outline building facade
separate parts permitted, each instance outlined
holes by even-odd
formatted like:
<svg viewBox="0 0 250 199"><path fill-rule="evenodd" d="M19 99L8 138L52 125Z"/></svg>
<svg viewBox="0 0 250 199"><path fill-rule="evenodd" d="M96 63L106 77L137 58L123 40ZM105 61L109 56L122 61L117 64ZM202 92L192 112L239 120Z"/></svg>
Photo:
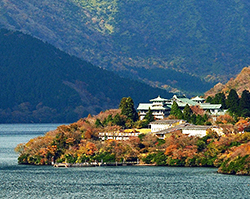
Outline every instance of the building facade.
<svg viewBox="0 0 250 199"><path fill-rule="evenodd" d="M151 103L140 103L137 108L137 110L139 113L140 120L144 119L144 118L146 114L149 110L150 109L156 120L157 119L162 119L166 117L170 114L171 108L174 101L176 102L182 111L187 104L191 107L192 106L197 106L208 113L213 116L224 115L225 111L221 109L222 104L216 104L204 103L205 101L206 100L197 96L191 99L190 99L185 96L179 96L175 95L170 99L165 99L159 96L157 98L153 99L150 100Z"/></svg>

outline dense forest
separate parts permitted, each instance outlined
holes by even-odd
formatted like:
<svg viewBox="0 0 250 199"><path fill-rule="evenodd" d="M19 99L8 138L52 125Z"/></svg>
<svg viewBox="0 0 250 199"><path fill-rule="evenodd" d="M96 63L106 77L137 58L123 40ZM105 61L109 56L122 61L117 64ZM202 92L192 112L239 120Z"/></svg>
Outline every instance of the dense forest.
<svg viewBox="0 0 250 199"><path fill-rule="evenodd" d="M242 68L249 65L249 25L250 4L245 0L215 0L211 2L203 0L169 1L161 0L156 2L151 0L146 1L130 0L121 1L71 0L65 1L53 0L47 1L21 0L17 1L0 1L0 26L28 33L52 44L58 48L100 67L115 71L120 75L140 80L152 85L171 90L179 90L183 92L204 92L210 88L212 84L220 81L224 83L230 78L239 73ZM157 79L154 75L150 73L157 74Z"/></svg>
<svg viewBox="0 0 250 199"><path fill-rule="evenodd" d="M1 72L0 85L0 123L33 122L73 122L89 114L96 114L103 110L118 107L120 99L125 96L132 96L136 104L159 95L171 97L169 93L161 89L151 87L143 83L122 78L109 71L100 68L93 65L74 56L69 55L57 49L51 45L35 38L21 33L0 29L0 68Z"/></svg>

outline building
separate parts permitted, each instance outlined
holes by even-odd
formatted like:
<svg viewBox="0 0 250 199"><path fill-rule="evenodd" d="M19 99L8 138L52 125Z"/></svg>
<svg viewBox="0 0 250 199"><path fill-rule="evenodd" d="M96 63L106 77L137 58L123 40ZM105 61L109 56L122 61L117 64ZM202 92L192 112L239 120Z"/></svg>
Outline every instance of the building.
<svg viewBox="0 0 250 199"><path fill-rule="evenodd" d="M181 96L174 95L171 99L165 99L159 96L157 98L153 99L150 100L151 103L140 103L137 109L139 113L140 120L142 120L145 116L149 109L153 112L152 113L156 119L162 119L166 117L170 114L171 108L174 101L176 102L182 111L187 104L191 107L192 106L197 106L201 109L207 112L213 116L224 115L225 111L221 109L222 104L216 104L204 103L205 101L206 100L197 96L194 98L190 99L183 95Z"/></svg>
<svg viewBox="0 0 250 199"><path fill-rule="evenodd" d="M162 120L153 122L150 123L151 127L151 132L161 139L165 139L167 134L171 133L178 132L178 131L184 134L191 136L203 137L207 135L208 130L210 130L215 131L218 135L222 136L223 132L222 128L216 126L196 125L195 125L188 123L187 124L185 120Z"/></svg>
<svg viewBox="0 0 250 199"><path fill-rule="evenodd" d="M222 105L220 104L216 104L204 103L205 100L202 98L197 97L190 99L183 95L184 96L180 96L174 95L172 99L170 101L171 105L172 104L174 100L178 105L180 109L184 109L184 108L187 104L191 107L192 106L197 106L201 109L211 114L212 115L221 115L223 113L224 115L224 111L221 109Z"/></svg>
<svg viewBox="0 0 250 199"><path fill-rule="evenodd" d="M161 130L154 133L159 139L166 139L166 135L170 133L178 132L182 132L182 129L187 125L191 125L187 123L183 123L183 124L176 125L176 126Z"/></svg>
<svg viewBox="0 0 250 199"><path fill-rule="evenodd" d="M152 112L152 113L156 119L162 119L170 114L171 107L166 103L169 100L160 97L159 95L157 98L153 99L150 100L151 103L140 103L137 109L137 110L139 113L140 120L144 119L144 118L146 114L149 110L149 108Z"/></svg>
<svg viewBox="0 0 250 199"><path fill-rule="evenodd" d="M128 140L132 137L139 137L137 136L141 133L137 131L129 132L113 131L115 132L100 132L99 134L99 138L102 140Z"/></svg>
<svg viewBox="0 0 250 199"><path fill-rule="evenodd" d="M158 120L154 121L149 124L152 133L158 132L162 130L168 129L176 126L182 124L186 123L186 121L185 120L173 119L171 120Z"/></svg>

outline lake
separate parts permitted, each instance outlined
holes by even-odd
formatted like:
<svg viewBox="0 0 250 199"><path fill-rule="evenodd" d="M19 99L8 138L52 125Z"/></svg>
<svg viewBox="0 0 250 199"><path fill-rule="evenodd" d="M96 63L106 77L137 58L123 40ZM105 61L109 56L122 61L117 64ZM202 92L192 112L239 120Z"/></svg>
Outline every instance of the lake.
<svg viewBox="0 0 250 199"><path fill-rule="evenodd" d="M250 198L250 177L246 176L238 176L218 174L216 168L192 168L136 166L124 167L85 167L57 168L50 166L37 166L17 165L17 159L18 155L14 151L15 146L20 143L25 142L32 138L42 135L47 131L55 129L60 124L0 124L0 173L1 177L0 192L0 198L96 198L117 198L121 199L134 198L221 198Z"/></svg>

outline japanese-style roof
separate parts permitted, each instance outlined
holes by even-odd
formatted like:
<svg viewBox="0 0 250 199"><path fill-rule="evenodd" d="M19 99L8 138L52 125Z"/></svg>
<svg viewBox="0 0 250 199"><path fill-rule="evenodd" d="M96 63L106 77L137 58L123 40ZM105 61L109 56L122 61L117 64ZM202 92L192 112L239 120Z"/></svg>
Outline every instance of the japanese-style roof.
<svg viewBox="0 0 250 199"><path fill-rule="evenodd" d="M192 105L193 106L198 104L198 103L190 99L186 98L177 98L177 100L184 104ZM178 103L178 102L177 101L177 103Z"/></svg>
<svg viewBox="0 0 250 199"><path fill-rule="evenodd" d="M214 104L203 103L199 104L200 108L204 109L202 110L213 109L220 109L222 105L220 104Z"/></svg>
<svg viewBox="0 0 250 199"><path fill-rule="evenodd" d="M151 109L152 108L152 104L150 103L140 103L137 108L137 110L148 110L150 108Z"/></svg>
<svg viewBox="0 0 250 199"><path fill-rule="evenodd" d="M152 105L154 104L146 103L140 103L137 108L137 110L149 110L149 108L152 110L168 110L171 109L167 106L156 106L156 107Z"/></svg>
<svg viewBox="0 0 250 199"><path fill-rule="evenodd" d="M165 119L161 120L157 120L150 123L150 125L153 124L174 124L180 122L178 123L183 123L186 121L184 120L176 119L166 120L168 119Z"/></svg>
<svg viewBox="0 0 250 199"><path fill-rule="evenodd" d="M183 123L185 124L180 124L173 127L172 127L162 130L155 132L156 135L162 135L173 132L180 130L183 130L181 129L186 128L184 127L191 124L188 123Z"/></svg>
<svg viewBox="0 0 250 199"><path fill-rule="evenodd" d="M213 128L218 128L216 126L212 126L202 125L188 125L190 126L186 126L186 127L182 129L185 130L205 130Z"/></svg>
<svg viewBox="0 0 250 199"><path fill-rule="evenodd" d="M161 98L159 95L157 98L149 100L151 101L149 102L163 102L167 101L167 99Z"/></svg>
<svg viewBox="0 0 250 199"><path fill-rule="evenodd" d="M197 101L205 101L205 99L198 96L195 97L190 100Z"/></svg>
<svg viewBox="0 0 250 199"><path fill-rule="evenodd" d="M191 106L197 105L198 103L184 96L178 96L174 95L172 99L177 102L178 106L182 107L186 105L187 104Z"/></svg>

